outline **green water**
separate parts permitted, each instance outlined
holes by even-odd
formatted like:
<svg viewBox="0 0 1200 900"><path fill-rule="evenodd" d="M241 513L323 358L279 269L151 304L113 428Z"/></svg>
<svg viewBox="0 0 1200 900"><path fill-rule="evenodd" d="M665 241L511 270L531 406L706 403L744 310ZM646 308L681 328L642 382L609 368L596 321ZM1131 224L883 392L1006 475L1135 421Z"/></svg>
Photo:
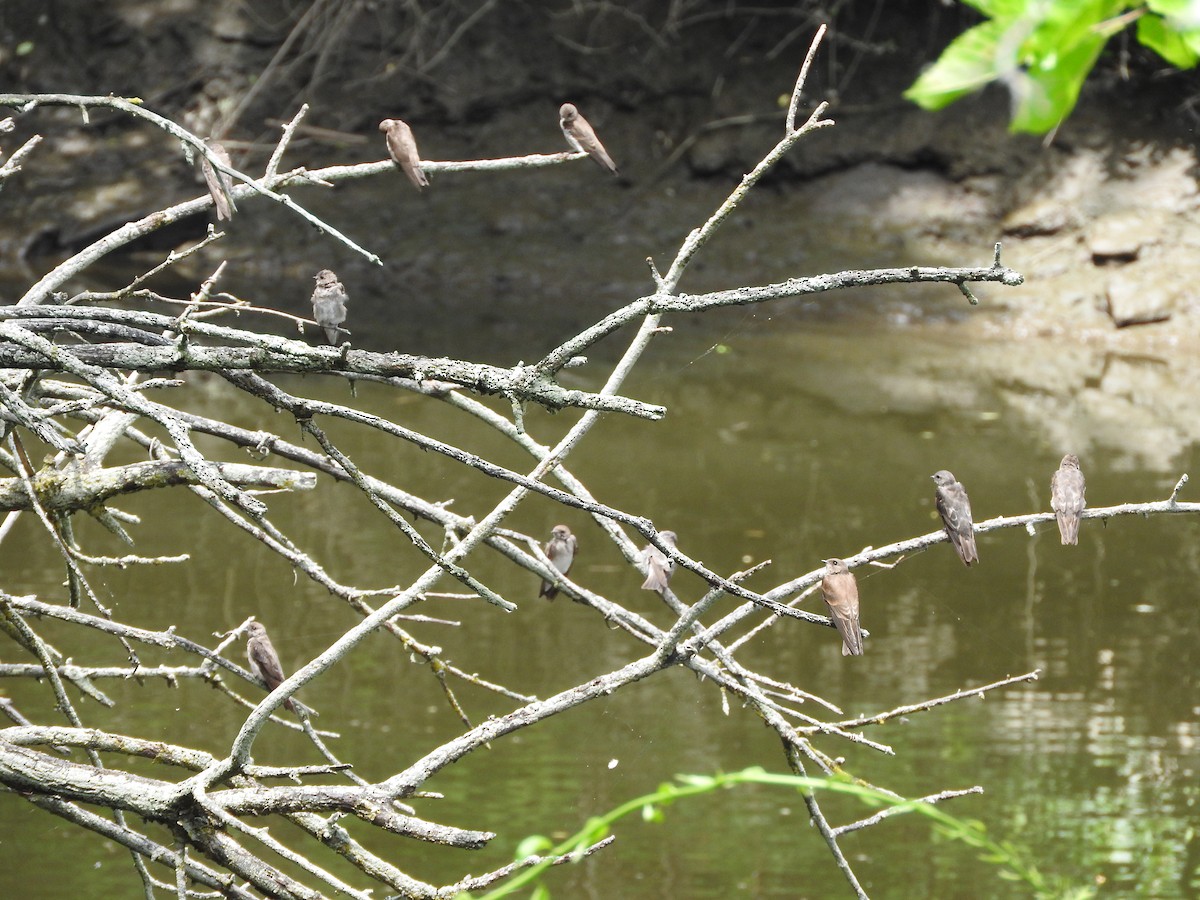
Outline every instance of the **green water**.
<svg viewBox="0 0 1200 900"><path fill-rule="evenodd" d="M851 715L874 713L1040 668L1040 680L870 730L869 736L896 749L895 758L829 739L818 743L857 776L909 796L981 784L986 794L950 802L947 811L984 821L993 837L1012 840L1039 869L1126 896L1194 897L1197 739L1197 521L1162 517L1084 523L1079 547L1065 549L1045 527L1033 538L1017 528L980 537L981 565L967 571L943 543L892 568L860 571L864 624L872 633L863 658L843 659L834 633L787 620L742 651L743 662L824 697ZM820 559L934 530L931 471L950 467L971 493L976 519L1047 509L1049 476L1065 449L1080 453L1092 506L1163 497L1191 461L1189 450L1168 471L1135 466L1155 449L1108 444L1081 418L1071 447L974 372L970 391L928 390L976 353L945 338L848 322L831 325L729 315L716 328L683 327L653 349L626 393L670 408L660 424L607 417L570 463L602 501L632 509L680 533L680 547L722 573L772 559L751 585L763 590L817 567ZM416 877L440 883L503 864L527 833L560 834L679 773L784 766L777 740L744 709L724 714L712 686L674 670L477 752L426 784L447 798L418 804L435 821L499 832L491 847L478 853L433 848L352 829ZM629 819L616 826L617 845L588 863L554 871L546 879L556 896L689 897L839 895L844 889L796 794L744 787L670 808L662 826ZM170 623L199 641L253 613L269 626L289 671L319 652L356 618L178 489L119 504L143 516L138 551L193 553L188 566L97 574L100 593L126 619L158 628ZM510 616L478 603L431 599L422 611L461 620L462 628L414 624L412 631L470 672L542 697L641 656L644 649L575 603L536 601L534 580L482 550L473 559L478 576L522 607ZM460 730L435 680L388 639L377 635L302 695L321 712L321 726L341 733L335 750L369 780L400 770ZM135 878L123 852L96 837L77 834L12 797L0 806L0 897L131 896ZM315 494L269 498L274 520L339 578L370 585L405 583L425 564L352 490L323 478ZM912 816L843 838L843 848L872 896L1025 896L965 846L937 840ZM104 683L118 707L79 706L89 725L221 751L237 732L239 714L195 683L172 690L153 680L144 685ZM504 489L424 453L342 429L343 445L365 469L433 499L454 499L457 512L480 514ZM587 518L534 497L506 524L541 536L557 520L570 523L583 547L573 577L666 625L670 619ZM363 387L359 401L415 427L520 467L520 454L440 404ZM28 516L2 547L9 586L61 601L61 571ZM317 762L302 740L268 727L254 751L261 762ZM46 631L75 660L121 662L120 647L47 626ZM262 412L207 380L200 405L247 422ZM14 682L6 690L32 718L53 721L48 687ZM511 708L504 700L461 686L458 693L473 720ZM574 417L533 412L529 428L547 441ZM835 824L867 814L854 800L827 799L824 806ZM96 552L118 549L97 529L81 522L80 533ZM674 587L689 602L704 591L698 579L680 572ZM348 391L309 380L290 387L348 400ZM604 372L573 375L587 387ZM295 436L276 416L265 424Z"/></svg>

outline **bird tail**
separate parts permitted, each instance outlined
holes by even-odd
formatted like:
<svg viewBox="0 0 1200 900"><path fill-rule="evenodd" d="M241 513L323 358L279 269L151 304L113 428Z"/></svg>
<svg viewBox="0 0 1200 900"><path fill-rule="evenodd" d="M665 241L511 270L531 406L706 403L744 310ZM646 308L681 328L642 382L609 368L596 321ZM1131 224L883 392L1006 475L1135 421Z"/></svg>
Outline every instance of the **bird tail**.
<svg viewBox="0 0 1200 900"><path fill-rule="evenodd" d="M661 592L667 588L668 582L664 574L652 566L645 580L640 589Z"/></svg>
<svg viewBox="0 0 1200 900"><path fill-rule="evenodd" d="M1057 513L1056 517L1062 545L1077 545L1078 541L1079 517Z"/></svg>
<svg viewBox="0 0 1200 900"><path fill-rule="evenodd" d="M974 563L978 563L979 559L974 532L962 536L960 542L956 545L960 556L965 565L968 567Z"/></svg>

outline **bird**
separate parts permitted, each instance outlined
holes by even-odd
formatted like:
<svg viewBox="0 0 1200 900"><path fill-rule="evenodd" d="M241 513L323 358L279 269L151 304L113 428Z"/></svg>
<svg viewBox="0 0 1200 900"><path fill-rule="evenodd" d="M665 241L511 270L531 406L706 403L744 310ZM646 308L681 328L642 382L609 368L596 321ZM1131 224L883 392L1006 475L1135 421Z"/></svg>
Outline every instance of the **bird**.
<svg viewBox="0 0 1200 900"><path fill-rule="evenodd" d="M668 586L673 573L675 562L652 544L648 544L642 551L638 560L647 567L647 576L641 587L642 589L660 592L664 591ZM660 531L659 536L663 543L674 548L677 542L677 536L674 531Z"/></svg>
<svg viewBox="0 0 1200 900"><path fill-rule="evenodd" d="M264 626L257 622L251 622L248 627L247 656L252 673L266 684L268 691L274 691L285 679L279 659ZM297 708L290 697L284 703L285 708L295 712Z"/></svg>
<svg viewBox="0 0 1200 900"><path fill-rule="evenodd" d="M385 119L379 123L379 130L385 133L387 149L392 160L399 167L418 190L429 185L429 181L420 164L420 159L412 130L407 123L399 119Z"/></svg>
<svg viewBox="0 0 1200 900"><path fill-rule="evenodd" d="M968 567L979 559L975 541L970 503L964 488L949 471L941 470L931 476L936 485L936 506L942 520L946 533L963 563Z"/></svg>
<svg viewBox="0 0 1200 900"><path fill-rule="evenodd" d="M826 567L821 584L822 595L834 624L843 640L842 655L863 655L863 648L859 617L860 604L856 578L842 559L832 558L823 561Z"/></svg>
<svg viewBox="0 0 1200 900"><path fill-rule="evenodd" d="M544 546L544 552L556 570L564 575L568 574L572 566L577 547L577 539L566 525L560 524L553 527L550 538ZM559 589L552 581L543 579L538 596L552 600L558 595Z"/></svg>
<svg viewBox="0 0 1200 900"><path fill-rule="evenodd" d="M200 155L201 170L211 197L218 221L231 219L232 214L237 209L232 196L232 181L229 175L214 168L206 156ZM231 166L230 156L221 143L210 139L204 142L212 154L219 162L227 167Z"/></svg>
<svg viewBox="0 0 1200 900"><path fill-rule="evenodd" d="M597 137L592 127L572 103L564 103L560 108L560 127L569 145L577 152L585 152L603 168L617 176L618 168Z"/></svg>
<svg viewBox="0 0 1200 900"><path fill-rule="evenodd" d="M1067 453L1063 458L1057 471L1052 475L1051 488L1051 506L1056 515L1062 545L1077 545L1080 518L1085 506L1085 480L1076 455Z"/></svg>
<svg viewBox="0 0 1200 900"><path fill-rule="evenodd" d="M339 343L339 327L347 318L346 304L348 297L345 288L331 270L323 269L314 276L316 284L311 300L314 312L314 319L324 331L328 343L335 346Z"/></svg>

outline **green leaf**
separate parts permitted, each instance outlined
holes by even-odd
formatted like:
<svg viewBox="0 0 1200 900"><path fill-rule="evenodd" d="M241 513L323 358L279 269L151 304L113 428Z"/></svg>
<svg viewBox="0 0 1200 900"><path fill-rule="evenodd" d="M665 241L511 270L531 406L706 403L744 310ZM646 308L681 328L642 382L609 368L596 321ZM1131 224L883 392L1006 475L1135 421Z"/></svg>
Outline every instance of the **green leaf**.
<svg viewBox="0 0 1200 900"><path fill-rule="evenodd" d="M964 5L971 6L990 18L1006 21L1010 21L1023 14L1028 6L1030 0L962 0Z"/></svg>
<svg viewBox="0 0 1200 900"><path fill-rule="evenodd" d="M609 823L603 818L597 817L593 817L588 819L580 833L578 842L582 845L593 843L607 837L610 832Z"/></svg>
<svg viewBox="0 0 1200 900"><path fill-rule="evenodd" d="M1137 35L1139 42L1155 51L1168 62L1180 69L1194 68L1200 59L1200 30L1189 33L1173 30L1161 16L1145 15L1138 20Z"/></svg>
<svg viewBox="0 0 1200 900"><path fill-rule="evenodd" d="M1123 25L1118 16L1130 6L1130 0L962 0L992 18L972 28L951 43L937 60L903 95L927 110L938 110L994 81L1003 81L1013 98L1011 127L1012 131L1042 133L1055 128L1073 109L1083 85L1105 43ZM1174 51L1173 60L1185 58L1176 41L1169 49ZM1169 5L1173 12L1182 0L1150 0Z"/></svg>
<svg viewBox="0 0 1200 900"><path fill-rule="evenodd" d="M1043 133L1056 127L1073 109L1083 85L1106 41L1104 37L1093 32L1091 39L1082 39L1067 52L1015 76L1009 85L1014 94L1015 106L1010 129L1015 132Z"/></svg>
<svg viewBox="0 0 1200 900"><path fill-rule="evenodd" d="M647 803L642 808L642 818L644 822L661 823L665 820L665 812L657 804Z"/></svg>
<svg viewBox="0 0 1200 900"><path fill-rule="evenodd" d="M988 21L972 28L954 40L931 67L926 70L903 94L905 98L930 111L941 109L968 94L977 91L998 77L996 62L998 42L1004 30L998 21Z"/></svg>
<svg viewBox="0 0 1200 900"><path fill-rule="evenodd" d="M1054 66L1060 56L1071 54L1082 45L1091 45L1098 40L1101 47L1113 31L1103 28L1105 22L1119 14L1127 4L1122 0L1090 0L1090 2L1057 2L1036 4L1026 21L1034 26L1030 35L1023 45L1024 61L1036 64Z"/></svg>
<svg viewBox="0 0 1200 900"><path fill-rule="evenodd" d="M1200 27L1200 11L1193 0L1147 0L1146 5L1149 10L1172 21L1172 26L1182 30L1192 29Z"/></svg>
<svg viewBox="0 0 1200 900"><path fill-rule="evenodd" d="M549 850L554 846L550 839L542 835L529 835L519 842L515 851L515 860L521 860L530 856L543 853Z"/></svg>

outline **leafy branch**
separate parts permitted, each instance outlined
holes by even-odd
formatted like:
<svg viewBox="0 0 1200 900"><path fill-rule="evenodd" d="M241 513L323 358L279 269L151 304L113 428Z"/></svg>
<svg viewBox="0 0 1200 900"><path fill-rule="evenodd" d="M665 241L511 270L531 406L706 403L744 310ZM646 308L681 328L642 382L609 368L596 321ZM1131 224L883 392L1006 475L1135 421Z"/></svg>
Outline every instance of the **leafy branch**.
<svg viewBox="0 0 1200 900"><path fill-rule="evenodd" d="M1083 85L1108 40L1135 22L1137 40L1178 69L1192 69L1200 60L1200 26L1191 0L1015 0L962 0L987 18L955 39L903 95L926 110L938 110L995 82L1008 88L1012 100L1011 131L1040 134L1053 130L1072 112Z"/></svg>

